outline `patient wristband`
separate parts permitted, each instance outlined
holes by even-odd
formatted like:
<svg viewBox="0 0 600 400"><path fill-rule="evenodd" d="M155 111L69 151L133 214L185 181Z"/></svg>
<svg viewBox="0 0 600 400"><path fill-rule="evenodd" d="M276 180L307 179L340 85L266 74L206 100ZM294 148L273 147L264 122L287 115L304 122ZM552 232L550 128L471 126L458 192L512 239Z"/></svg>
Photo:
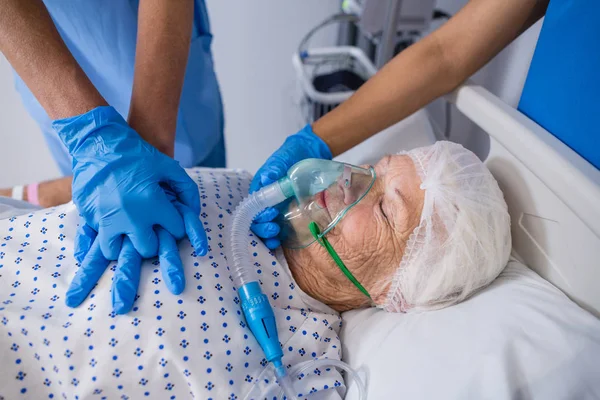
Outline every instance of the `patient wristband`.
<svg viewBox="0 0 600 400"><path fill-rule="evenodd" d="M39 187L39 183L35 183L27 185L27 198L29 203L36 205L40 205L39 200L38 191Z"/></svg>
<svg viewBox="0 0 600 400"><path fill-rule="evenodd" d="M24 186L22 185L18 185L14 187L13 186L11 197L16 200L22 201L24 197Z"/></svg>

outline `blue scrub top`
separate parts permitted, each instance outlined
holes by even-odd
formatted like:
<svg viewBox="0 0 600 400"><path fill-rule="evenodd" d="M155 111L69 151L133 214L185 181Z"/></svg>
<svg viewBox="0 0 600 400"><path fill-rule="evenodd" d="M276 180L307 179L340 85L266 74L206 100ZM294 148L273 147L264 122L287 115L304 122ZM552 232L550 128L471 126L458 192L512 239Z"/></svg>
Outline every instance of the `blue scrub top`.
<svg viewBox="0 0 600 400"><path fill-rule="evenodd" d="M549 5L519 105L519 109L566 144L600 170L600 24L598 20L600 13L600 0L552 0Z"/></svg>
<svg viewBox="0 0 600 400"><path fill-rule="evenodd" d="M127 118L133 82L139 0L43 0L61 36L74 57L101 94L123 117ZM204 0L195 0L194 23L191 45L177 121L175 157L183 167L202 165L216 167L225 166L225 157L223 133L223 109L217 80L214 70L211 49L212 38L206 6ZM51 127L51 120L22 80L16 75L16 86L28 111L37 122L62 173L66 175L71 175L71 161L68 152Z"/></svg>

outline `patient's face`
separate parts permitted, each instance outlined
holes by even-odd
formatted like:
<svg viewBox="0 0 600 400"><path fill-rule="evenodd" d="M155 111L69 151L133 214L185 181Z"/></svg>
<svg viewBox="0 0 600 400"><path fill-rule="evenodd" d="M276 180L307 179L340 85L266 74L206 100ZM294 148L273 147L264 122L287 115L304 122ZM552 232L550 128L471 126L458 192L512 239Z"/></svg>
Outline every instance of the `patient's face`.
<svg viewBox="0 0 600 400"><path fill-rule="evenodd" d="M326 237L348 269L367 290L376 303L384 302L390 280L400 263L406 243L410 234L419 223L424 196L424 191L419 188L420 181L411 159L403 154L384 157L375 166L377 178L370 192L355 206L345 216ZM345 277L326 250L316 242L305 249L297 250L285 249L285 254L295 279L300 286L306 293L339 311L344 311L370 304L369 299L363 294ZM336 209L335 201L344 201L332 197L326 206Z"/></svg>

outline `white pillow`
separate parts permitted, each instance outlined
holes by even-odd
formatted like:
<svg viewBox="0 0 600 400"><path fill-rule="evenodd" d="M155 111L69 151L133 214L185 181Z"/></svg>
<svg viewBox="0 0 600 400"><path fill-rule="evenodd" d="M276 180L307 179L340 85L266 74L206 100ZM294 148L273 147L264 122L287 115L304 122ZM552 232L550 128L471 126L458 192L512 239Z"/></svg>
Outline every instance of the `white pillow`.
<svg viewBox="0 0 600 400"><path fill-rule="evenodd" d="M491 286L462 303L442 310L413 314L390 314L376 308L344 313L342 336L344 360L357 369L362 368L368 376L368 399L592 399L600 399L600 320L578 306L557 289L528 268L513 260ZM355 390L351 389L346 399L351 400L357 399Z"/></svg>

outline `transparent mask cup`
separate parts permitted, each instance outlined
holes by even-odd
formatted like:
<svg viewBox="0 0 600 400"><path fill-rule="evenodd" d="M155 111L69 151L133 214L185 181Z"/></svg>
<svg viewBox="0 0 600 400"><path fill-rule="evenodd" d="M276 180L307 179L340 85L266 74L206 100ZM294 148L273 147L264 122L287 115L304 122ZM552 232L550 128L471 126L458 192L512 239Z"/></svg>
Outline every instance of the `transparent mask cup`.
<svg viewBox="0 0 600 400"><path fill-rule="evenodd" d="M294 165L288 172L287 179L281 179L280 183L285 191L293 192L292 196L278 206L281 214L277 222L280 223L282 244L287 248L296 249L304 248L317 241L308 226L314 221L320 230L319 238L331 231L350 209L357 204L369 191L375 182L376 174L372 167L364 168L344 163L326 160L314 159L306 159Z"/></svg>

